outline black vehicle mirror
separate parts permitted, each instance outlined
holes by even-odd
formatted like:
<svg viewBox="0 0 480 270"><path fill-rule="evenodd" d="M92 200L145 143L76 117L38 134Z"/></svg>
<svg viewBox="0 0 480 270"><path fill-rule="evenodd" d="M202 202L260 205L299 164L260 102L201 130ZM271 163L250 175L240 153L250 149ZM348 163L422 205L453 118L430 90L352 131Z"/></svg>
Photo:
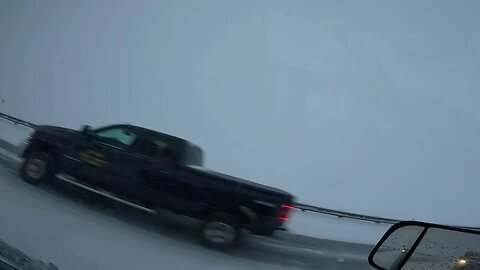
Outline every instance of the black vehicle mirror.
<svg viewBox="0 0 480 270"><path fill-rule="evenodd" d="M85 135L89 134L91 131L91 127L88 125L82 125L80 129L81 133Z"/></svg>
<svg viewBox="0 0 480 270"><path fill-rule="evenodd" d="M92 139L92 138L96 136L92 133L92 128L88 125L83 125L81 128L81 132L84 137L88 140Z"/></svg>
<svg viewBox="0 0 480 270"><path fill-rule="evenodd" d="M386 270L414 269L431 270L462 270L467 269L476 270L480 270L480 231L413 221L405 221L393 225L380 240L370 254L368 259L370 264L377 269Z"/></svg>

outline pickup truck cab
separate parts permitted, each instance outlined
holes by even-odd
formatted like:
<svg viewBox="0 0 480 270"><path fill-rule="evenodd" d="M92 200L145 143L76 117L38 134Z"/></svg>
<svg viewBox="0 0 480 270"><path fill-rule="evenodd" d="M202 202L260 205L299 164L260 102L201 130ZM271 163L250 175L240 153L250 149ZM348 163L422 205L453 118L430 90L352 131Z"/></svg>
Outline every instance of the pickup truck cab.
<svg viewBox="0 0 480 270"><path fill-rule="evenodd" d="M271 236L277 229L283 229L283 223L287 220L294 197L285 191L209 170L203 167L203 150L191 142L177 137L132 125L112 125L93 130L86 126L81 131L51 126L37 126L27 141L27 146L21 155L24 159L20 172L23 179L30 184L41 184L56 179L150 213L155 213L162 208L179 214L204 220L200 235L203 243L216 248L226 248L234 245L241 229L248 229L254 234Z"/></svg>

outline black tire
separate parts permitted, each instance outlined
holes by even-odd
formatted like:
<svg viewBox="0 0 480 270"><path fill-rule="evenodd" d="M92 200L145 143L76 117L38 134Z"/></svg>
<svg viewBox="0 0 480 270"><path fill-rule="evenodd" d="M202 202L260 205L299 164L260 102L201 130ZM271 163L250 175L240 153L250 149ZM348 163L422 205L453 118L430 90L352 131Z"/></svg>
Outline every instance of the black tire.
<svg viewBox="0 0 480 270"><path fill-rule="evenodd" d="M227 251L236 246L240 237L240 222L238 218L230 214L219 212L215 213L211 213L205 220L201 228L201 241L205 246L216 249Z"/></svg>
<svg viewBox="0 0 480 270"><path fill-rule="evenodd" d="M22 179L26 182L30 184L37 185L49 182L54 176L55 172L55 163L53 158L50 154L43 152L33 152L25 159L20 169L20 174Z"/></svg>

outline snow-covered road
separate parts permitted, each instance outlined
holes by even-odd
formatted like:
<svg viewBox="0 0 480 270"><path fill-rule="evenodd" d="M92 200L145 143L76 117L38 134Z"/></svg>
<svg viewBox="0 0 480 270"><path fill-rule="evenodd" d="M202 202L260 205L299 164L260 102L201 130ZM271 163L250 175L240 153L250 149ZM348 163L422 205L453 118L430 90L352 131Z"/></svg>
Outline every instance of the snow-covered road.
<svg viewBox="0 0 480 270"><path fill-rule="evenodd" d="M18 164L0 153L0 238L33 257L56 264L61 269L83 270L104 269L291 269L371 269L362 257L367 250L351 253L352 248L341 249L345 245L331 241L324 241L321 246L311 247L303 246L286 236L287 240L274 240L248 237L242 247L228 254L207 249L199 245L195 237L196 223L166 214L159 217L151 217L129 209L113 207L109 204L94 202L64 187L54 186L37 187L28 185L19 179L15 168Z"/></svg>

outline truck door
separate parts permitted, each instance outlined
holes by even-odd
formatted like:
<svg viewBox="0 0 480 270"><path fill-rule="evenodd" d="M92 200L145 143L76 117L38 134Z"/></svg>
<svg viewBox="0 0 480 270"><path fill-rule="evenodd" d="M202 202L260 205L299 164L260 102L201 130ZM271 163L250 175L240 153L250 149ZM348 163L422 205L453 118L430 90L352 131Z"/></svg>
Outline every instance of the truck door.
<svg viewBox="0 0 480 270"><path fill-rule="evenodd" d="M200 202L192 200L190 194L195 192L188 183L189 182L178 178L177 171L177 154L174 150L175 146L169 141L157 134L147 134L144 136L140 136L132 147L130 158L123 161L126 165L119 167L124 168L118 171L124 178L127 183L131 200L140 201L147 207L154 208L163 208L187 215L194 213L203 207Z"/></svg>
<svg viewBox="0 0 480 270"><path fill-rule="evenodd" d="M119 165L120 169L117 171L124 180L128 189L130 199L136 201L141 201L149 206L156 207L169 208L170 201L175 203L174 191L177 187L177 183L174 180L174 164L168 144L167 144L148 135L140 136L133 146L127 158L122 161L123 165Z"/></svg>
<svg viewBox="0 0 480 270"><path fill-rule="evenodd" d="M117 125L103 128L92 132L92 134L79 141L73 148L72 152L66 160L70 160L70 166L67 166L67 172L81 181L89 184L95 187L114 192L126 183L118 183L119 179L115 178L115 171L119 163L124 159L129 147L133 144L137 136L128 126Z"/></svg>
<svg viewBox="0 0 480 270"><path fill-rule="evenodd" d="M72 152L67 155L66 163L65 169L67 173L75 177L79 181L93 186L97 186L98 180L101 170L105 164L105 152L102 146L95 143L87 139L82 139L73 147Z"/></svg>

